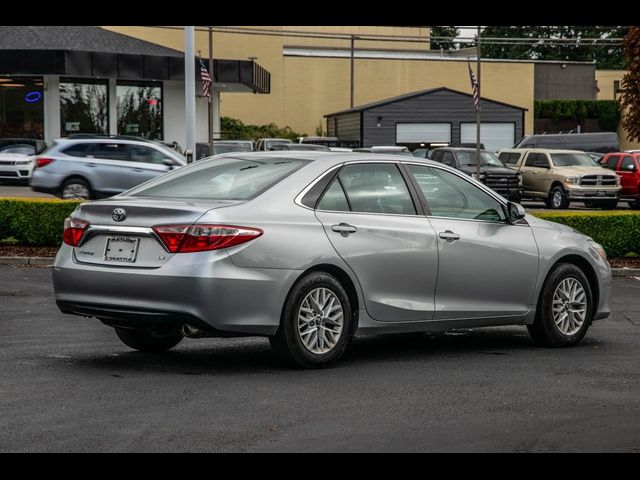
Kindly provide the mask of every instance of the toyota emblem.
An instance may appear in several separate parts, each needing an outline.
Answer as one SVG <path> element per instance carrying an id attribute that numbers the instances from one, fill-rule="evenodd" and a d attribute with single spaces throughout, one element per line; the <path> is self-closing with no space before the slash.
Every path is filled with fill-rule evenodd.
<path id="1" fill-rule="evenodd" d="M 125 209 L 121 208 L 117 208 L 113 210 L 112 217 L 114 221 L 119 222 L 120 222 L 126 219 L 127 215 Z"/>

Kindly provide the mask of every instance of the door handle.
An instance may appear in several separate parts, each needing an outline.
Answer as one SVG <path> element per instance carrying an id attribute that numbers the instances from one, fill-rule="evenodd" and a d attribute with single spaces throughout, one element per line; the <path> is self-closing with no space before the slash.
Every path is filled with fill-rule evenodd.
<path id="1" fill-rule="evenodd" d="M 88 163 L 87 166 L 90 167 L 96 167 L 96 164 L 94 163 Z"/>
<path id="2" fill-rule="evenodd" d="M 531 173 L 535 174 L 538 174 L 538 171 L 534 171 Z"/>
<path id="3" fill-rule="evenodd" d="M 347 234 L 354 233 L 357 231 L 357 227 L 344 223 L 340 223 L 340 224 L 332 226 L 332 230 L 336 232 L 338 232 L 342 234 Z"/>
<path id="4" fill-rule="evenodd" d="M 439 238 L 446 240 L 449 242 L 452 242 L 460 239 L 460 235 L 449 230 L 444 231 L 446 232 L 441 232 L 438 234 Z"/>
<path id="5" fill-rule="evenodd" d="M 139 173 L 144 171 L 142 169 L 134 168 L 132 169 L 131 170 L 131 171 Z"/>

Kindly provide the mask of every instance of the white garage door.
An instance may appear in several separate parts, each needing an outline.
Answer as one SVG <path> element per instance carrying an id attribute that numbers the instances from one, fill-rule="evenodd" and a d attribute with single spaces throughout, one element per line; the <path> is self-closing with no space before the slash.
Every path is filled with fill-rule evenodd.
<path id="1" fill-rule="evenodd" d="M 487 150 L 496 151 L 502 148 L 511 148 L 515 142 L 515 123 L 481 123 L 481 142 Z M 476 123 L 461 123 L 461 143 L 475 143 L 477 138 L 476 127 Z"/>
<path id="2" fill-rule="evenodd" d="M 442 142 L 451 143 L 451 123 L 398 123 L 396 126 L 396 142 L 400 143 Z"/>

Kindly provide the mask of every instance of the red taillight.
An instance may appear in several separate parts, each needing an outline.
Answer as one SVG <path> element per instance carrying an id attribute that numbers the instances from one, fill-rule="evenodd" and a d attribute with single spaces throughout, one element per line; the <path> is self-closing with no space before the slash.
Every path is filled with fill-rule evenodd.
<path id="1" fill-rule="evenodd" d="M 63 242 L 71 246 L 77 246 L 89 225 L 89 223 L 85 221 L 77 219 L 71 218 L 67 218 L 64 223 Z"/>
<path id="2" fill-rule="evenodd" d="M 194 224 L 196 225 L 168 225 L 156 226 L 153 229 L 160 238 L 171 253 L 179 253 L 207 251 L 227 248 L 241 244 L 256 238 L 263 234 L 262 230 L 254 228 L 236 226 L 222 225 Z"/>
<path id="3" fill-rule="evenodd" d="M 43 157 L 38 157 L 35 162 L 35 168 L 41 168 L 55 161 L 53 158 Z"/>

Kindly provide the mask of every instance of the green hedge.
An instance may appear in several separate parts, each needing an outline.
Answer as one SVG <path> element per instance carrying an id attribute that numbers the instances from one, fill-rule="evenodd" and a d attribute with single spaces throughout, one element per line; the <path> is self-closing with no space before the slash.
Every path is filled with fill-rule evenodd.
<path id="1" fill-rule="evenodd" d="M 22 245 L 39 246 L 56 246 L 61 244 L 64 220 L 76 207 L 81 202 L 77 201 L 24 198 L 0 198 L 0 241 L 12 238 Z"/>
<path id="2" fill-rule="evenodd" d="M 43 246 L 56 246 L 61 244 L 63 223 L 80 202 L 72 201 L 41 199 L 0 198 L 0 241 L 13 238 L 22 245 Z M 584 211 L 566 212 L 533 212 L 539 218 L 567 225 L 591 237 L 603 246 L 610 257 L 619 257 L 631 253 L 640 254 L 640 212 L 618 210 L 609 212 Z"/>
<path id="3" fill-rule="evenodd" d="M 582 121 L 588 118 L 593 119 L 597 119 L 600 127 L 606 131 L 617 131 L 618 124 L 620 120 L 619 106 L 615 100 L 540 100 L 534 102 L 534 118 L 549 119 L 556 121 L 567 119 Z"/>
<path id="4" fill-rule="evenodd" d="M 621 257 L 631 253 L 640 254 L 640 212 L 621 211 L 599 212 L 537 212 L 533 213 L 536 217 L 569 226 L 591 237 L 603 246 L 609 257 Z"/>

